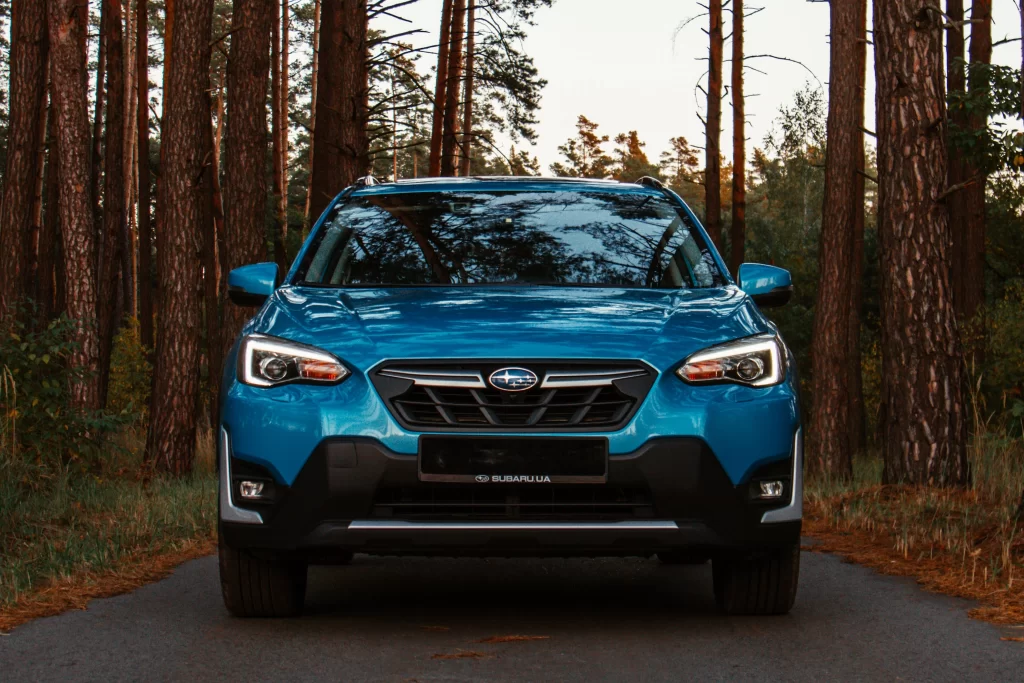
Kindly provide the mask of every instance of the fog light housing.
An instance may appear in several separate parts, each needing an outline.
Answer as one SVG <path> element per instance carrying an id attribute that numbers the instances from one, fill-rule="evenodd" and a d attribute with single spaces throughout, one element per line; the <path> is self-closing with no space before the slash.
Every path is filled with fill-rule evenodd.
<path id="1" fill-rule="evenodd" d="M 763 500 L 776 500 L 783 497 L 785 490 L 785 483 L 780 480 L 767 480 L 758 482 L 758 497 Z"/>
<path id="2" fill-rule="evenodd" d="M 239 484 L 239 493 L 242 499 L 252 501 L 264 499 L 264 493 L 265 483 L 260 481 L 242 480 Z"/>

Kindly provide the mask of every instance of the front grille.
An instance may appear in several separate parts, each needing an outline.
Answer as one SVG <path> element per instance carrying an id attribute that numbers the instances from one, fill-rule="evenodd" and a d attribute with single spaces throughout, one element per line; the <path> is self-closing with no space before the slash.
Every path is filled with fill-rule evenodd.
<path id="1" fill-rule="evenodd" d="M 652 496 L 646 488 L 599 485 L 512 485 L 421 484 L 414 486 L 379 489 L 374 500 L 373 517 L 413 521 L 504 520 L 508 519 L 592 521 L 623 521 L 655 518 Z"/>
<path id="2" fill-rule="evenodd" d="M 378 369 L 371 375 L 374 383 L 397 419 L 409 429 L 437 431 L 466 430 L 482 431 L 561 430 L 594 431 L 618 429 L 625 425 L 649 391 L 656 375 L 646 366 L 638 363 L 590 364 L 525 361 L 487 361 L 478 365 L 410 363 L 391 364 Z M 522 391 L 504 391 L 490 384 L 489 377 L 502 367 L 526 367 L 537 376 L 536 386 Z"/>

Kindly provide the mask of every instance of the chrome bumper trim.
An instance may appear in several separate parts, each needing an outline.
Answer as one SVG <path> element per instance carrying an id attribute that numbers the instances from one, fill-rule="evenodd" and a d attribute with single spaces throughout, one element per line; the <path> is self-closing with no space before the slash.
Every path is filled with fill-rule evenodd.
<path id="1" fill-rule="evenodd" d="M 803 499 L 803 465 L 804 455 L 802 429 L 798 429 L 794 435 L 793 458 L 794 466 L 792 482 L 793 482 L 791 503 L 786 507 L 765 512 L 761 520 L 762 524 L 797 521 L 802 519 Z"/>
<path id="2" fill-rule="evenodd" d="M 348 530 L 387 531 L 678 531 L 678 525 L 671 521 L 630 521 L 605 523 L 599 522 L 565 522 L 537 522 L 533 523 L 523 522 L 417 522 L 399 521 L 357 520 L 349 523 Z"/>
<path id="3" fill-rule="evenodd" d="M 244 524 L 264 524 L 261 515 L 257 512 L 240 508 L 234 505 L 231 498 L 231 480 L 230 461 L 231 449 L 230 438 L 225 428 L 221 426 L 220 433 L 220 448 L 219 487 L 220 517 L 222 521 Z"/>

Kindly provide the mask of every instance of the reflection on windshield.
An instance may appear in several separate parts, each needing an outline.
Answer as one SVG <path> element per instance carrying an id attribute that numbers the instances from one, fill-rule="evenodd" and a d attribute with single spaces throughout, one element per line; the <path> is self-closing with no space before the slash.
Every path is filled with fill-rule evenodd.
<path id="1" fill-rule="evenodd" d="M 438 192 L 382 195 L 358 198 L 336 209 L 317 237 L 300 269 L 297 281 L 318 286 L 376 286 L 504 284 L 617 286 L 659 288 L 697 288 L 723 285 L 722 279 L 708 248 L 682 212 L 664 198 L 651 195 L 577 191 L 507 192 Z"/>

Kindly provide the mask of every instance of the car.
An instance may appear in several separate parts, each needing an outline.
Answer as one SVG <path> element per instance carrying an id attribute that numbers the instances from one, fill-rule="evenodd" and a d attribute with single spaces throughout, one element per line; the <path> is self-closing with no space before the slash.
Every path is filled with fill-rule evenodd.
<path id="1" fill-rule="evenodd" d="M 744 263 L 734 278 L 697 218 L 680 197 L 653 178 L 630 183 L 607 180 L 471 177 L 382 182 L 364 178 L 339 194 L 319 219 L 286 275 L 273 264 L 253 264 L 229 272 L 229 296 L 238 305 L 259 307 L 231 348 L 223 380 L 218 431 L 220 580 L 226 608 L 237 616 L 292 616 L 302 611 L 309 564 L 345 564 L 356 554 L 473 557 L 655 557 L 667 564 L 711 563 L 716 603 L 729 614 L 784 614 L 794 605 L 799 575 L 803 452 L 797 373 L 793 355 L 762 309 L 787 303 L 793 288 L 789 272 L 772 266 Z"/>

